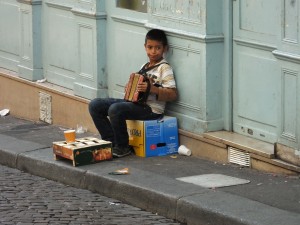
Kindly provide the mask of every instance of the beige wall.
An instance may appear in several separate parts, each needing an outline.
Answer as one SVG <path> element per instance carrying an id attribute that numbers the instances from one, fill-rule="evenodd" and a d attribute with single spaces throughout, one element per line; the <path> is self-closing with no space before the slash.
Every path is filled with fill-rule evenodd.
<path id="1" fill-rule="evenodd" d="M 88 106 L 89 100 L 74 96 L 69 90 L 60 87 L 45 83 L 38 83 L 25 80 L 13 74 L 0 73 L 0 109 L 9 108 L 11 115 L 21 118 L 28 119 L 34 121 L 39 121 L 40 115 L 40 106 L 39 93 L 42 92 L 50 95 L 52 99 L 52 119 L 53 124 L 66 127 L 75 128 L 79 124 L 87 128 L 91 132 L 97 132 L 91 119 L 88 110 Z"/>

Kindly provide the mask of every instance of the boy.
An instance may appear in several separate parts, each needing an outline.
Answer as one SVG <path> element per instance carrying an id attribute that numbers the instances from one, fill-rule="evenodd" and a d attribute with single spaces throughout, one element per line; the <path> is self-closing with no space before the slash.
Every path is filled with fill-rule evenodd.
<path id="1" fill-rule="evenodd" d="M 157 119 L 163 116 L 166 101 L 174 101 L 177 97 L 177 91 L 172 68 L 163 57 L 164 53 L 168 51 L 168 44 L 165 32 L 158 29 L 152 29 L 146 34 L 144 47 L 149 60 L 143 67 L 144 70 L 150 69 L 146 74 L 151 76 L 150 89 L 150 93 L 147 99 L 146 104 L 142 104 L 130 102 L 123 99 L 106 98 L 106 99 L 97 98 L 91 101 L 89 105 L 89 111 L 94 123 L 100 134 L 103 140 L 111 141 L 113 145 L 113 157 L 123 157 L 131 154 L 132 150 L 131 146 L 129 146 L 129 139 L 127 129 L 126 120 L 152 120 Z M 136 87 L 139 92 L 146 92 L 148 84 L 146 81 Z M 143 72 L 141 69 L 139 73 Z M 157 66 L 151 69 L 153 66 Z"/>

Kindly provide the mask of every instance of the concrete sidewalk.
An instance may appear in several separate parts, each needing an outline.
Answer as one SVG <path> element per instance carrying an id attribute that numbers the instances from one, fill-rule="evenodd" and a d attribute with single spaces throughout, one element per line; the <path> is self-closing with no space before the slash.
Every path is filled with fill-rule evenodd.
<path id="1" fill-rule="evenodd" d="M 77 167 L 73 167 L 71 162 L 66 160 L 54 161 L 51 142 L 63 140 L 63 131 L 61 127 L 18 119 L 11 116 L 0 117 L 0 163 L 15 168 L 43 177 L 81 188 L 90 190 L 111 197 L 140 208 L 189 224 L 205 225 L 207 224 L 242 225 L 298 225 L 300 220 L 300 181 L 299 176 L 284 176 L 264 173 L 236 166 L 207 161 L 194 157 L 179 156 L 174 157 L 168 156 L 163 157 L 141 158 L 134 155 L 110 161 L 105 161 L 95 164 Z M 209 188 L 177 180 L 176 178 L 209 174 L 219 174 L 250 181 L 250 183 L 218 188 L 213 187 Z M 129 167 L 130 175 L 109 175 L 110 172 L 127 167 Z M 85 133 L 78 137 L 94 136 L 99 137 L 95 134 Z"/>

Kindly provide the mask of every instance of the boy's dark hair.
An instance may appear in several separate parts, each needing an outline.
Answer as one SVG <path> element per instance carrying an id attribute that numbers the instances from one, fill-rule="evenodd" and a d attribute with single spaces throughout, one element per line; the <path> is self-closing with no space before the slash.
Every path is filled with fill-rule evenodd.
<path id="1" fill-rule="evenodd" d="M 159 29 L 153 29 L 149 31 L 146 35 L 145 40 L 145 44 L 147 41 L 148 40 L 153 40 L 162 42 L 163 46 L 168 46 L 168 42 L 165 32 Z"/>

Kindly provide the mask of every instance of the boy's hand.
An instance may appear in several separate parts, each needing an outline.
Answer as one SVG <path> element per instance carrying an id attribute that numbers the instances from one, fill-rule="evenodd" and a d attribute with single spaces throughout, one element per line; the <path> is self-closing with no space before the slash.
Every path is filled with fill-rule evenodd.
<path id="1" fill-rule="evenodd" d="M 140 92 L 146 92 L 148 84 L 146 83 L 148 82 L 143 82 L 139 84 L 138 83 L 137 90 Z"/>
<path id="2" fill-rule="evenodd" d="M 144 83 L 138 84 L 137 89 L 139 92 L 146 92 L 147 88 L 147 84 L 148 86 L 147 82 L 142 82 Z M 160 89 L 152 84 L 149 85 L 151 85 L 150 89 L 150 93 L 154 94 L 158 94 L 159 90 Z"/>

